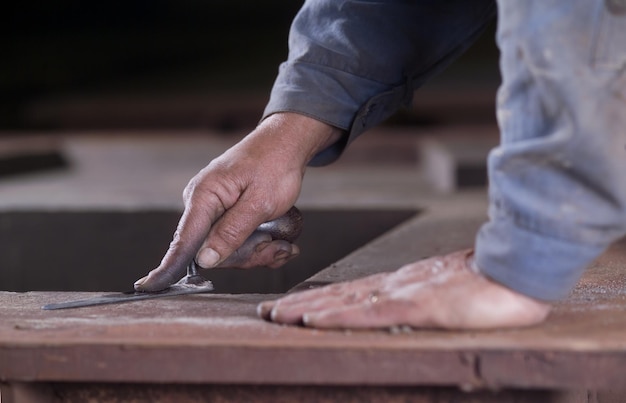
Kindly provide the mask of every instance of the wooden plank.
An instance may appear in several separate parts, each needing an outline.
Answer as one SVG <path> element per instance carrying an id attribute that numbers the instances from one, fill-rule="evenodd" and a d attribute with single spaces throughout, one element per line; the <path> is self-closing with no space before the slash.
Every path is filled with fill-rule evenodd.
<path id="1" fill-rule="evenodd" d="M 494 388 L 571 389 L 623 389 L 626 371 L 626 282 L 622 272 L 626 259 L 626 241 L 613 246 L 589 271 L 569 299 L 556 305 L 554 311 L 544 324 L 532 328 L 502 331 L 470 331 L 448 332 L 425 330 L 394 334 L 386 331 L 323 331 L 265 323 L 256 317 L 255 308 L 258 302 L 275 297 L 271 295 L 201 295 L 63 311 L 41 311 L 40 306 L 46 303 L 89 296 L 93 293 L 0 293 L 0 379 L 7 381 L 74 382 L 106 382 L 319 385 L 428 386 L 450 386 L 468 389 Z M 448 205 L 409 222 L 351 255 L 320 275 L 321 279 L 336 281 L 381 270 L 421 256 L 445 252 L 448 248 L 471 244 L 474 230 L 482 219 L 470 205 Z"/>

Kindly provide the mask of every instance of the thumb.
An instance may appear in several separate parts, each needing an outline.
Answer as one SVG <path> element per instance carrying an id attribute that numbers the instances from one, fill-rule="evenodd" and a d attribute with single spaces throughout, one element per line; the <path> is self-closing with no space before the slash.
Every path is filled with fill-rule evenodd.
<path id="1" fill-rule="evenodd" d="M 212 268 L 217 266 L 237 250 L 259 226 L 283 212 L 281 211 L 273 214 L 266 212 L 269 210 L 261 210 L 250 207 L 250 203 L 246 203 L 242 201 L 232 206 L 228 211 L 224 213 L 218 221 L 214 223 L 202 247 L 196 255 L 196 261 L 201 268 Z"/>
<path id="2" fill-rule="evenodd" d="M 251 242 L 253 236 L 248 236 L 247 231 L 257 234 L 266 234 L 268 241 L 285 241 L 291 244 L 296 240 L 302 231 L 303 219 L 300 211 L 294 205 L 283 215 L 271 221 L 262 222 L 259 226 L 255 224 L 260 220 L 260 215 L 251 213 L 250 218 L 232 209 L 228 212 L 234 212 L 232 219 L 229 223 L 230 217 L 226 214 L 215 224 L 203 247 L 196 256 L 196 261 L 202 267 L 208 268 L 216 266 L 230 258 L 244 245 Z M 253 253 L 246 253 L 246 259 L 252 259 Z M 239 233 L 229 230 L 229 228 L 240 229 Z M 233 238 L 228 238 L 229 234 L 234 234 Z"/>

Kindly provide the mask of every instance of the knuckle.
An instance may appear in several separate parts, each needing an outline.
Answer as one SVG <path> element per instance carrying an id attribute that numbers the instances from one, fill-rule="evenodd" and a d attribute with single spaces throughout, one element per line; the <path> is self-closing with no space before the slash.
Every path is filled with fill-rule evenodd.
<path id="1" fill-rule="evenodd" d="M 203 183 L 202 178 L 201 178 L 197 175 L 191 179 L 185 187 L 183 191 L 183 200 L 189 200 L 193 195 L 197 194 Z"/>
<path id="2" fill-rule="evenodd" d="M 183 201 L 188 205 L 195 203 L 207 206 L 219 206 L 225 208 L 232 206 L 240 196 L 246 185 L 241 182 L 227 172 L 223 172 L 219 174 L 212 172 L 209 173 L 201 171 L 199 174 L 192 178 L 183 190 Z"/>
<path id="3" fill-rule="evenodd" d="M 274 203 L 267 197 L 257 197 L 249 201 L 249 208 L 252 214 L 258 217 L 268 218 L 274 213 L 275 209 Z"/>
<path id="4" fill-rule="evenodd" d="M 177 229 L 173 235 L 171 242 L 170 242 L 168 250 L 172 252 L 176 250 L 180 247 L 181 243 L 180 229 Z"/>
<path id="5" fill-rule="evenodd" d="M 220 229 L 218 235 L 226 245 L 231 246 L 239 246 L 241 236 L 237 226 L 230 224 L 232 225 L 224 224 Z"/>

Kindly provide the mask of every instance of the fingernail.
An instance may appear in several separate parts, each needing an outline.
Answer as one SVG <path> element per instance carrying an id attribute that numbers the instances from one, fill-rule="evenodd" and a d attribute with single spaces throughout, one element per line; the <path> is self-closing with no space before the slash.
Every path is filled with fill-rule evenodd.
<path id="1" fill-rule="evenodd" d="M 290 254 L 289 252 L 282 250 L 278 252 L 274 255 L 274 259 L 276 260 L 279 260 L 287 258 Z"/>
<path id="2" fill-rule="evenodd" d="M 268 320 L 270 320 L 270 314 L 273 307 L 273 303 L 269 302 L 262 302 L 264 303 L 260 303 L 257 307 L 257 314 L 262 318 Z"/>
<path id="3" fill-rule="evenodd" d="M 273 322 L 277 322 L 278 317 L 279 319 L 278 312 L 278 306 L 277 308 L 278 303 L 274 305 L 269 313 L 269 320 Z"/>
<path id="4" fill-rule="evenodd" d="M 211 268 L 215 266 L 220 260 L 220 255 L 214 250 L 210 248 L 204 248 L 198 253 L 196 258 L 199 265 L 204 268 Z"/>
<path id="5" fill-rule="evenodd" d="M 260 252 L 264 250 L 269 244 L 270 246 L 270 242 L 260 242 L 255 248 L 255 252 L 259 253 Z"/>
<path id="6" fill-rule="evenodd" d="M 135 286 L 139 286 L 143 285 L 143 283 L 147 280 L 148 276 L 147 275 L 142 278 L 138 280 L 134 283 Z"/>

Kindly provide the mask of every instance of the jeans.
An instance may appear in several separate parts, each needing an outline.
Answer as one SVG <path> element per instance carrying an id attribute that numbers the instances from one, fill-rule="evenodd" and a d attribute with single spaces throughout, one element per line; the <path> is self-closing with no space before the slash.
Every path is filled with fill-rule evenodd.
<path id="1" fill-rule="evenodd" d="M 498 42 L 501 52 L 501 69 L 503 80 L 497 96 L 497 116 L 501 132 L 501 145 L 489 154 L 490 197 L 490 222 L 483 226 L 476 241 L 476 264 L 486 275 L 526 295 L 547 300 L 562 298 L 572 289 L 586 267 L 612 242 L 626 233 L 626 16 L 612 9 L 610 0 L 501 0 L 498 4 Z"/>

